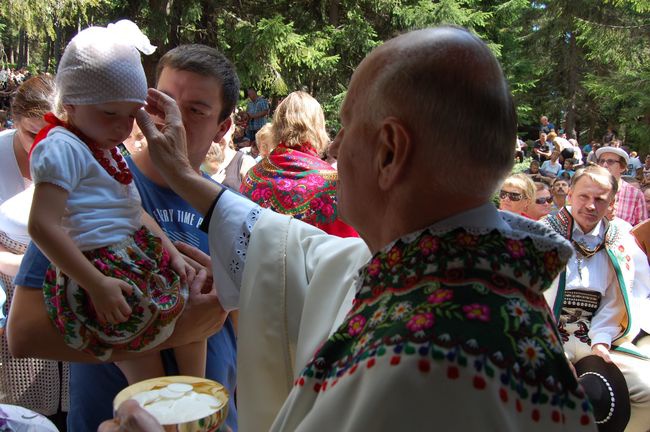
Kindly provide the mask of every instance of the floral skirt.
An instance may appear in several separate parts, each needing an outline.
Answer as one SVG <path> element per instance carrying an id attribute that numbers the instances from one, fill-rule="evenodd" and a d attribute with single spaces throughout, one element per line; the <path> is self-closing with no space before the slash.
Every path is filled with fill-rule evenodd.
<path id="1" fill-rule="evenodd" d="M 133 288 L 133 294 L 124 296 L 132 311 L 128 321 L 117 324 L 100 324 L 89 296 L 83 288 L 52 265 L 48 269 L 43 287 L 46 306 L 50 318 L 64 337 L 66 344 L 75 349 L 83 351 L 105 361 L 109 359 L 113 349 L 132 351 L 144 351 L 154 347 L 168 338 L 173 331 L 176 319 L 182 311 L 188 296 L 187 286 L 181 284 L 179 275 L 171 269 L 169 256 L 162 246 L 162 241 L 143 226 L 130 237 L 117 244 L 83 252 L 92 264 L 105 275 L 127 281 Z"/>

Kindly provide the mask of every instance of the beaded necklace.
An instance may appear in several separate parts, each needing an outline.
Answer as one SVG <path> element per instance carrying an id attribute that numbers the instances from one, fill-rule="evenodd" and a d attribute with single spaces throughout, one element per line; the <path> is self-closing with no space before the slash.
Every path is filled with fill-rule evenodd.
<path id="1" fill-rule="evenodd" d="M 89 147 L 93 156 L 106 171 L 110 175 L 117 181 L 122 184 L 127 185 L 132 182 L 133 176 L 117 147 L 110 148 L 110 153 L 116 166 L 112 165 L 110 160 L 105 156 L 105 152 L 95 143 L 88 138 L 76 128 L 61 120 L 49 111 L 43 118 L 48 124 L 37 134 L 29 152 L 30 157 L 34 148 L 40 141 L 46 137 L 50 130 L 57 126 L 64 127 L 74 134 Z"/>

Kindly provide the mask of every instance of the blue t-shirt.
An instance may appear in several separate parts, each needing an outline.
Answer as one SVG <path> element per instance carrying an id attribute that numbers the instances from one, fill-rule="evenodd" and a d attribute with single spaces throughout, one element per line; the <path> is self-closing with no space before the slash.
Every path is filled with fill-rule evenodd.
<path id="1" fill-rule="evenodd" d="M 128 384 L 120 370 L 113 364 L 70 363 L 70 410 L 67 421 L 68 431 L 73 432 L 95 431 L 102 421 L 113 417 L 112 405 L 114 397 Z M 169 188 L 159 186 L 147 179 L 131 160 L 127 158 L 134 180 L 142 199 L 143 208 L 157 221 L 172 241 L 180 240 L 199 248 L 206 253 L 209 252 L 207 235 L 198 228 L 203 217 Z M 231 321 L 227 319 L 221 331 L 208 338 L 206 370 L 206 377 L 221 383 L 226 387 L 230 395 L 229 411 L 226 423 L 233 431 L 237 431 L 237 413 L 234 401 L 234 393 L 236 385 L 236 337 Z M 16 285 L 41 288 L 49 262 L 34 244 L 30 242 L 15 280 Z M 178 375 L 178 370 L 172 350 L 166 350 L 161 353 L 167 375 Z"/>

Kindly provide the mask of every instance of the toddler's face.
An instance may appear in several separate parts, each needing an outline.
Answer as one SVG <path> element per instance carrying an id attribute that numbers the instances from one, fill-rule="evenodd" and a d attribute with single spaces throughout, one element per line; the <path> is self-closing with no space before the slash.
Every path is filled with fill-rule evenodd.
<path id="1" fill-rule="evenodd" d="M 108 149 L 115 147 L 128 138 L 132 130 L 136 112 L 144 105 L 134 102 L 110 102 L 104 104 L 82 105 L 66 105 L 65 108 L 67 112 L 70 123 L 89 139 L 101 148 Z"/>

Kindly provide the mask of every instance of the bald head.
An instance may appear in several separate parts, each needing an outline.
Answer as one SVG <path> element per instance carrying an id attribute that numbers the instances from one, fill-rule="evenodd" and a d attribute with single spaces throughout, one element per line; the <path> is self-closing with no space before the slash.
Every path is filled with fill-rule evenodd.
<path id="1" fill-rule="evenodd" d="M 399 117 L 413 133 L 424 161 L 436 167 L 434 182 L 452 192 L 480 196 L 489 196 L 511 169 L 514 159 L 514 141 L 516 137 L 516 114 L 509 90 L 498 62 L 485 43 L 467 31 L 452 27 L 441 27 L 410 32 L 389 41 L 372 52 L 361 65 L 375 78 L 368 79 L 368 102 L 374 111 L 373 120 L 377 123 L 389 116 Z M 449 172 L 440 172 L 441 167 Z"/>

